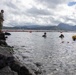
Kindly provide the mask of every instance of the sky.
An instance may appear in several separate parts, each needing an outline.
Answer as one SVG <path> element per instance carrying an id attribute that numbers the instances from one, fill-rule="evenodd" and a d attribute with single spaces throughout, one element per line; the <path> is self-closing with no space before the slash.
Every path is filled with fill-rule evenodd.
<path id="1" fill-rule="evenodd" d="M 5 26 L 17 26 L 32 25 L 42 25 L 44 26 L 51 25 L 49 26 L 54 25 L 58 25 L 60 23 L 66 23 L 72 25 L 76 25 L 76 0 L 1 0 L 0 3 L 0 10 L 3 9 L 4 11 L 4 18 L 5 20 L 3 24 Z"/>

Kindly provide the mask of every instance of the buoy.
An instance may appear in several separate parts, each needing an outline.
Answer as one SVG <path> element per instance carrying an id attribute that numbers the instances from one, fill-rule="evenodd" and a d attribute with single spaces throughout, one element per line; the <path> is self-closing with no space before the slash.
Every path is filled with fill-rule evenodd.
<path id="1" fill-rule="evenodd" d="M 76 35 L 72 36 L 73 41 L 75 41 L 76 39 Z"/>

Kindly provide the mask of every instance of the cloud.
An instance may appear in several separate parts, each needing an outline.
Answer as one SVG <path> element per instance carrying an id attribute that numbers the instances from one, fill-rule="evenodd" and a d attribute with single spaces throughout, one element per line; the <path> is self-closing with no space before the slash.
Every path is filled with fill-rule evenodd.
<path id="1" fill-rule="evenodd" d="M 64 4 L 68 2 L 68 0 L 36 0 L 36 3 L 37 1 L 40 5 L 40 3 L 46 6 L 47 7 L 51 7 L 51 9 L 55 8 L 59 5 Z M 69 0 L 69 1 L 70 1 L 71 0 Z"/>
<path id="2" fill-rule="evenodd" d="M 56 25 L 60 23 L 61 22 L 70 23 L 68 24 L 72 23 L 75 24 L 76 22 L 75 23 L 76 15 L 76 11 L 75 13 L 76 9 L 75 2 L 76 1 L 74 0 L 72 2 L 74 2 L 73 4 L 71 3 L 72 7 L 71 8 L 68 4 L 71 2 L 72 1 L 71 0 L 55 0 L 57 1 L 53 0 L 11 0 L 5 1 L 7 0 L 1 0 L 0 3 L 0 10 L 3 9 L 4 9 L 5 13 L 4 11 L 4 17 L 5 21 L 4 22 L 4 26 L 10 26 L 25 25 L 30 24 L 49 25 L 47 24 L 52 25 Z"/>
<path id="3" fill-rule="evenodd" d="M 51 13 L 46 9 L 39 9 L 35 7 L 31 7 L 33 8 L 28 9 L 27 12 L 28 13 L 32 15 L 40 15 L 38 16 L 43 15 L 51 15 Z"/>

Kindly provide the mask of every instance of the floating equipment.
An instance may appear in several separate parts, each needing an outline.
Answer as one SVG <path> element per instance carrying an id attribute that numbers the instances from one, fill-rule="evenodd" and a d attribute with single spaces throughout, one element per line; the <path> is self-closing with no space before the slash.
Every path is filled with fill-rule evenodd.
<path id="1" fill-rule="evenodd" d="M 76 39 L 76 35 L 73 35 L 72 38 L 74 42 Z"/>

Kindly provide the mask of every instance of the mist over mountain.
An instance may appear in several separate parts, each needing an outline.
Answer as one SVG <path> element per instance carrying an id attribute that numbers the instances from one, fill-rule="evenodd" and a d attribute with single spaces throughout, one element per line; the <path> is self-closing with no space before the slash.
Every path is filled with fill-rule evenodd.
<path id="1" fill-rule="evenodd" d="M 61 23 L 57 26 L 58 28 L 58 29 L 62 30 L 66 30 L 75 31 L 76 29 L 76 25 L 73 26 L 68 24 L 62 23 Z"/>
<path id="2" fill-rule="evenodd" d="M 70 25 L 65 23 L 61 23 L 56 26 L 54 24 L 53 26 L 47 25 L 48 26 L 35 25 L 27 25 L 21 26 L 9 27 L 2 27 L 5 29 L 28 29 L 26 30 L 30 29 L 33 30 L 31 29 L 36 30 L 61 30 L 72 31 L 76 31 L 76 25 L 72 26 L 74 25 Z"/>

